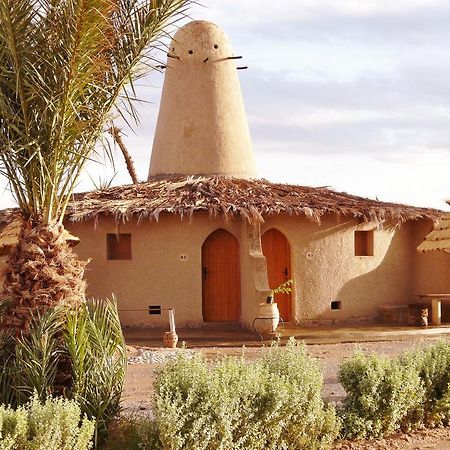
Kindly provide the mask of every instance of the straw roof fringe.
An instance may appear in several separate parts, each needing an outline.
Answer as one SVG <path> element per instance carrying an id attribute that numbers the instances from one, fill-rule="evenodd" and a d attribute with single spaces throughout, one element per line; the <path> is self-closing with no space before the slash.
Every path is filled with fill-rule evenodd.
<path id="1" fill-rule="evenodd" d="M 274 183 L 262 179 L 248 180 L 215 176 L 177 176 L 137 184 L 121 186 L 75 195 L 67 211 L 68 219 L 72 221 L 96 220 L 102 215 L 113 216 L 118 223 L 127 221 L 134 217 L 141 221 L 145 219 L 158 220 L 161 213 L 178 214 L 181 218 L 189 217 L 198 212 L 205 212 L 214 217 L 220 216 L 228 220 L 237 217 L 245 218 L 251 224 L 264 222 L 264 217 L 278 214 L 303 215 L 319 224 L 322 216 L 332 213 L 355 218 L 365 222 L 381 221 L 390 226 L 398 226 L 407 221 L 427 218 L 436 222 L 443 211 L 382 202 L 334 191 L 325 187 L 311 187 Z M 4 220 L 8 210 L 0 211 L 0 225 Z"/>
<path id="2" fill-rule="evenodd" d="M 263 179 L 248 180 L 218 176 L 177 176 L 137 184 L 122 186 L 76 195 L 67 213 L 72 221 L 84 221 L 97 218 L 101 215 L 112 215 L 117 222 L 126 221 L 135 216 L 140 221 L 146 218 L 157 220 L 162 212 L 190 217 L 197 212 L 206 212 L 212 217 L 221 216 L 228 220 L 234 217 L 244 217 L 251 224 L 264 222 L 264 216 L 279 214 L 302 215 L 319 223 L 322 216 L 328 213 L 335 213 L 356 218 L 366 222 L 376 221 L 400 225 L 406 221 L 427 218 L 435 222 L 443 212 L 436 210 L 381 202 L 334 191 L 325 187 L 317 188 L 275 183 Z"/>
<path id="3" fill-rule="evenodd" d="M 424 240 L 416 250 L 420 252 L 437 251 L 445 251 L 450 253 L 450 211 L 442 215 L 438 223 L 435 227 L 432 232 L 427 235 Z M 446 202 L 450 204 L 450 201 Z"/>

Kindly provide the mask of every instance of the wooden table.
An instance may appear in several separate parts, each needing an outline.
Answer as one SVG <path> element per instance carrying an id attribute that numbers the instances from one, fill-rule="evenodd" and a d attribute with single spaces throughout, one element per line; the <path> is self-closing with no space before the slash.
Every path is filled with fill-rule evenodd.
<path id="1" fill-rule="evenodd" d="M 450 301 L 450 293 L 437 293 L 435 294 L 422 294 L 417 296 L 422 299 L 431 300 L 431 321 L 432 325 L 441 325 L 442 310 L 441 305 L 441 301 Z"/>

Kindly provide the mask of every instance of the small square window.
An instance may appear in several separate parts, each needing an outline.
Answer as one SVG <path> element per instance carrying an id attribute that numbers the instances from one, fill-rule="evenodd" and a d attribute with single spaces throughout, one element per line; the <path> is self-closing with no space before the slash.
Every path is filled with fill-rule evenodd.
<path id="1" fill-rule="evenodd" d="M 337 310 L 341 309 L 342 306 L 341 301 L 339 301 L 335 300 L 337 301 L 332 301 L 331 304 L 331 310 Z"/>
<path id="2" fill-rule="evenodd" d="M 368 231 L 355 231 L 354 250 L 355 256 L 374 256 L 374 233 L 373 229 Z"/>
<path id="3" fill-rule="evenodd" d="M 119 233 L 117 234 L 107 234 L 107 260 L 131 260 L 131 234 Z"/>

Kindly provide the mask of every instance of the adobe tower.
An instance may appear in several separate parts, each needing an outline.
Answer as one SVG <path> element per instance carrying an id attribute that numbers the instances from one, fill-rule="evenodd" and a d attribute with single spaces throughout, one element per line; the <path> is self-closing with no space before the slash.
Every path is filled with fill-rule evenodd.
<path id="1" fill-rule="evenodd" d="M 149 172 L 149 180 L 155 177 L 178 174 L 189 175 L 215 175 L 232 176 L 240 178 L 256 178 L 256 171 L 252 146 L 237 73 L 236 63 L 229 40 L 222 30 L 212 23 L 204 21 L 194 21 L 181 28 L 175 35 L 170 46 L 160 108 L 154 140 Z"/>

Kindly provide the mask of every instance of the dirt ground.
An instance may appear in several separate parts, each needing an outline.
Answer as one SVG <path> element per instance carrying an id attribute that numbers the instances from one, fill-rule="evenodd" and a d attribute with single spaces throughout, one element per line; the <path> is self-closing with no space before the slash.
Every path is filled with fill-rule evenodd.
<path id="1" fill-rule="evenodd" d="M 343 399 L 344 392 L 337 379 L 338 366 L 342 360 L 352 355 L 357 346 L 366 353 L 376 352 L 380 354 L 393 356 L 416 347 L 422 347 L 430 345 L 436 342 L 436 338 L 425 337 L 421 339 L 394 341 L 372 342 L 355 344 L 343 343 L 307 345 L 310 354 L 319 360 L 324 374 L 324 397 L 328 400 L 338 403 Z M 430 430 L 422 430 L 407 434 L 397 434 L 384 439 L 365 441 L 343 441 L 336 443 L 334 449 L 339 450 L 346 450 L 350 449 L 359 450 L 374 449 L 385 450 L 389 449 L 410 450 L 423 449 L 450 450 L 450 428 Z M 151 411 L 151 401 L 153 390 L 154 371 L 161 365 L 145 363 L 143 364 L 131 364 L 128 368 L 123 396 L 123 405 L 126 410 L 147 413 Z M 265 350 L 264 348 L 225 348 L 208 347 L 194 349 L 195 353 L 200 351 L 207 360 L 213 360 L 220 356 L 231 355 L 239 356 L 243 354 L 249 360 L 259 358 Z M 164 353 L 164 349 L 152 349 Z M 131 347 L 131 353 L 136 350 Z"/>

